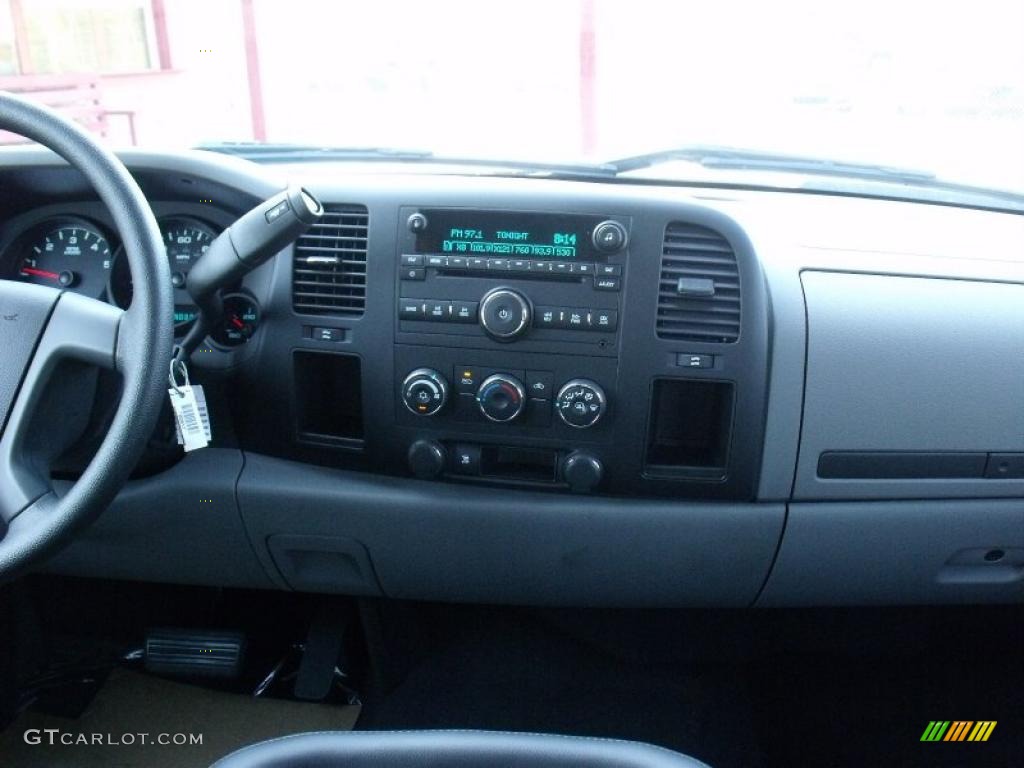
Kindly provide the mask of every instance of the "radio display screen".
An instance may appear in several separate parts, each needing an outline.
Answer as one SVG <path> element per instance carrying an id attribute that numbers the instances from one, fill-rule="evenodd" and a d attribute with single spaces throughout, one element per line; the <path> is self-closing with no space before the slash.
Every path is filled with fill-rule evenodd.
<path id="1" fill-rule="evenodd" d="M 592 238 L 594 228 L 608 217 L 595 215 L 557 214 L 456 209 L 424 209 L 420 211 L 427 219 L 426 229 L 416 234 L 416 248 L 417 252 L 474 256 L 503 256 L 513 258 L 572 260 L 604 260 L 605 256 L 594 248 Z"/>

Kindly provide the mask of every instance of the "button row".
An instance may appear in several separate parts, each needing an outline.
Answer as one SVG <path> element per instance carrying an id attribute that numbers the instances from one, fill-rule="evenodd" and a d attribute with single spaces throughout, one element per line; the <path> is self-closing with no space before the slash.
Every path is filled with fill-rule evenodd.
<path id="1" fill-rule="evenodd" d="M 476 323 L 478 314 L 478 302 L 403 298 L 399 302 L 398 316 L 402 320 L 414 320 L 439 322 Z"/>
<path id="2" fill-rule="evenodd" d="M 584 330 L 595 331 L 614 331 L 617 326 L 617 310 L 538 306 L 535 311 L 533 326 L 539 328 Z"/>
<path id="3" fill-rule="evenodd" d="M 515 273 L 546 273 L 564 275 L 594 276 L 598 278 L 621 278 L 623 266 L 615 264 L 596 264 L 588 262 L 470 257 L 441 255 L 403 254 L 401 260 L 403 279 L 419 280 L 425 277 L 424 268 L 439 268 L 455 271 L 499 271 Z"/>

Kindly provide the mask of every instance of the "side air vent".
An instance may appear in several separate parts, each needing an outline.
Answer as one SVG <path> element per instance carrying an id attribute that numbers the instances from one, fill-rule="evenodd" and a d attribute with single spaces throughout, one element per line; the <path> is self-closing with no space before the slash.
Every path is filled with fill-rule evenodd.
<path id="1" fill-rule="evenodd" d="M 738 339 L 740 328 L 740 286 L 736 256 L 728 242 L 719 233 L 700 226 L 672 222 L 666 227 L 661 268 L 656 329 L 659 338 L 716 343 L 732 343 Z"/>
<path id="2" fill-rule="evenodd" d="M 365 309 L 368 223 L 368 212 L 365 206 L 351 205 L 325 205 L 325 211 L 320 220 L 296 242 L 293 267 L 293 306 L 296 312 L 307 314 L 361 315 Z"/>

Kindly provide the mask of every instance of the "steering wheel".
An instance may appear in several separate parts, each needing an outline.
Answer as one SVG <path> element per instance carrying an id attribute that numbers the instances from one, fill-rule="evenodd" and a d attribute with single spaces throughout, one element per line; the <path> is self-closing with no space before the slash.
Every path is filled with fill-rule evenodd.
<path id="1" fill-rule="evenodd" d="M 125 312 L 104 302 L 54 288 L 0 279 L 0 575 L 0 581 L 9 579 L 60 548 L 104 510 L 125 482 L 141 456 L 167 396 L 167 377 L 173 342 L 173 296 L 170 272 L 156 220 L 143 194 L 123 164 L 75 124 L 49 110 L 0 91 L 0 129 L 25 136 L 59 154 L 87 178 L 111 214 L 126 253 L 134 287 L 131 307 Z M 52 421 L 62 418 L 52 396 L 44 396 L 68 359 L 118 372 L 122 380 L 120 399 L 108 431 L 91 461 L 74 484 L 62 496 L 56 493 L 49 478 L 62 427 Z"/>

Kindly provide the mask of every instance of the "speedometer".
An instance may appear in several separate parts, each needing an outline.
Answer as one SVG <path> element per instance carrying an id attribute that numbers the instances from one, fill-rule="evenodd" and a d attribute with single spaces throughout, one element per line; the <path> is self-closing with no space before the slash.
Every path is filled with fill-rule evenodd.
<path id="1" fill-rule="evenodd" d="M 196 262 L 206 251 L 217 235 L 216 231 L 206 224 L 195 219 L 182 217 L 160 219 L 159 226 L 166 251 L 174 290 L 174 324 L 179 332 L 187 328 L 195 319 L 197 310 L 186 289 L 187 275 Z M 119 249 L 110 280 L 110 295 L 114 303 L 123 308 L 130 306 L 132 295 L 132 282 L 127 260 Z"/>
<path id="2" fill-rule="evenodd" d="M 69 289 L 94 298 L 100 298 L 106 285 L 111 266 L 112 255 L 108 240 L 94 225 L 75 219 L 59 219 L 48 222 L 39 229 L 33 230 L 25 240 L 22 255 L 17 264 L 17 275 L 23 281 Z"/>

